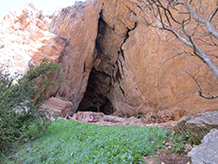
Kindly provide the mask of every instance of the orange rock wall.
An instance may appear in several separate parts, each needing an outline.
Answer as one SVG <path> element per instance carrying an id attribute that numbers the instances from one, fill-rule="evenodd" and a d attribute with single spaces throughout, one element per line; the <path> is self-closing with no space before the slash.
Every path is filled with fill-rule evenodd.
<path id="1" fill-rule="evenodd" d="M 114 109 L 114 115 L 130 116 L 135 115 L 144 115 L 149 112 L 156 112 L 164 110 L 169 111 L 175 111 L 179 113 L 177 109 L 185 110 L 184 114 L 217 110 L 216 105 L 218 100 L 206 100 L 198 96 L 196 84 L 186 73 L 188 71 L 192 73 L 198 72 L 206 72 L 206 67 L 199 59 L 185 55 L 178 55 L 183 49 L 190 51 L 170 33 L 152 28 L 143 24 L 142 20 L 145 15 L 136 6 L 141 4 L 135 0 L 113 0 L 109 1 L 103 0 L 91 0 L 86 3 L 76 3 L 74 7 L 69 7 L 65 8 L 53 15 L 52 23 L 50 25 L 49 30 L 39 21 L 37 16 L 23 27 L 24 23 L 20 23 L 22 26 L 15 29 L 14 23 L 6 28 L 12 31 L 5 34 L 12 36 L 19 38 L 28 37 L 28 39 L 22 39 L 28 43 L 15 43 L 22 47 L 21 45 L 28 45 L 28 49 L 23 53 L 28 57 L 25 62 L 31 59 L 38 61 L 41 57 L 47 57 L 63 64 L 60 72 L 68 74 L 64 77 L 71 85 L 62 83 L 55 91 L 57 97 L 61 97 L 74 103 L 72 109 L 75 113 L 78 110 L 85 110 L 91 106 L 93 106 L 98 110 L 106 110 L 106 107 Z M 213 78 L 208 74 L 202 82 L 206 89 L 209 83 Z M 28 22 L 26 17 L 24 18 L 19 18 L 17 22 Z M 9 15 L 4 18 L 4 22 L 8 19 Z M 9 42 L 17 42 L 18 38 Z M 15 58 L 19 58 L 19 55 L 14 54 Z M 19 59 L 11 60 L 13 63 Z M 172 117 L 178 120 L 177 116 Z M 103 108 L 101 103 L 105 103 Z"/>
<path id="2" fill-rule="evenodd" d="M 67 56 L 76 60 L 76 63 L 71 62 L 71 71 L 77 72 L 77 74 L 70 73 L 68 76 L 71 82 L 77 89 L 66 87 L 61 87 L 60 96 L 65 96 L 71 99 L 74 103 L 77 109 L 78 103 L 84 94 L 88 76 L 84 76 L 81 69 L 86 70 L 85 73 L 89 73 L 94 65 L 95 72 L 103 72 L 106 76 L 99 81 L 100 77 L 93 85 L 98 85 L 95 88 L 99 94 L 107 97 L 113 105 L 116 110 L 115 114 L 128 115 L 126 116 L 144 114 L 151 111 L 156 111 L 170 109 L 178 107 L 185 109 L 188 113 L 197 112 L 203 112 L 207 107 L 207 110 L 213 110 L 213 106 L 217 103 L 217 100 L 206 100 L 198 96 L 196 84 L 184 71 L 188 70 L 193 72 L 197 70 L 200 62 L 203 65 L 200 60 L 195 57 L 184 56 L 174 57 L 185 46 L 169 33 L 145 26 L 141 21 L 143 15 L 137 7 L 137 1 L 125 1 L 121 0 L 107 1 L 102 0 L 98 1 L 89 1 L 88 4 L 84 4 L 84 10 L 82 10 L 76 19 L 70 19 L 73 23 L 69 24 L 69 17 L 75 13 L 74 9 L 69 10 L 63 20 L 63 12 L 55 22 L 60 24 L 58 34 L 64 36 L 71 34 L 72 40 L 70 44 L 71 50 Z M 97 26 L 100 17 L 106 25 L 102 28 L 106 30 L 97 35 L 98 31 Z M 89 65 L 84 58 L 84 51 L 89 53 Z M 95 45 L 92 41 L 96 42 L 96 35 L 98 48 L 92 49 Z M 120 75 L 120 80 L 114 80 L 119 71 Z M 52 29 L 57 29 L 57 25 L 53 25 Z M 82 102 L 84 103 L 91 100 L 86 99 Z M 90 67 L 84 69 L 83 65 Z M 77 58 L 80 51 L 80 59 Z M 80 12 L 81 7 L 77 6 L 79 10 Z M 205 85 L 209 84 L 205 81 Z"/>

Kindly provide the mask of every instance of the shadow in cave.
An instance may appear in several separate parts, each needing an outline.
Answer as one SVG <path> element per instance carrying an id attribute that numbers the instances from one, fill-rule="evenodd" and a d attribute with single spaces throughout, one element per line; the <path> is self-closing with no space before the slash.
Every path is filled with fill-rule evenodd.
<path id="1" fill-rule="evenodd" d="M 104 93 L 108 92 L 109 91 L 111 86 L 109 82 L 107 81 L 111 79 L 106 74 L 97 71 L 93 68 L 90 74 L 88 82 L 87 89 L 81 102 L 80 103 L 78 108 L 76 112 L 79 111 L 84 111 L 101 112 L 107 115 L 110 115 L 114 113 L 114 108 L 112 104 L 109 100 L 105 95 Z"/>
<path id="2" fill-rule="evenodd" d="M 100 17 L 98 23 L 98 35 L 97 35 L 95 48 L 97 53 L 97 55 L 96 59 L 100 59 L 100 61 L 101 61 L 97 67 L 98 68 L 93 67 L 90 73 L 87 88 L 83 98 L 79 105 L 79 106 L 76 112 L 79 111 L 86 111 L 101 112 L 107 115 L 109 115 L 113 114 L 115 110 L 113 105 L 112 104 L 109 99 L 110 99 L 112 95 L 110 94 L 112 87 L 111 80 L 112 82 L 112 74 L 114 67 L 114 63 L 116 63 L 117 55 L 116 53 L 118 48 L 112 44 L 114 40 L 108 39 L 111 38 L 111 33 L 114 33 L 110 26 L 108 26 L 106 22 L 102 19 L 102 10 L 100 13 Z M 107 51 L 110 46 L 111 53 L 107 53 Z M 120 43 L 115 45 L 120 46 Z M 110 44 L 107 43 L 109 42 Z M 110 54 L 112 53 L 113 55 Z"/>

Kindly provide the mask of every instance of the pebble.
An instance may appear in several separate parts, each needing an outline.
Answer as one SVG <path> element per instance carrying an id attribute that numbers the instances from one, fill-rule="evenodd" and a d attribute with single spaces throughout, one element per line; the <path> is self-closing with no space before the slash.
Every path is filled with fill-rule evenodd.
<path id="1" fill-rule="evenodd" d="M 26 138 L 22 140 L 24 141 L 25 142 L 26 142 L 30 139 Z"/>
<path id="2" fill-rule="evenodd" d="M 34 137 L 31 137 L 31 140 L 33 140 L 37 137 L 32 136 Z"/>
<path id="3" fill-rule="evenodd" d="M 16 154 L 17 155 L 14 155 L 10 156 L 6 159 L 10 161 L 15 160 L 15 159 L 20 157 L 20 156 Z"/>
<path id="4" fill-rule="evenodd" d="M 31 151 L 31 147 L 30 146 L 27 150 L 27 152 L 30 152 Z"/>

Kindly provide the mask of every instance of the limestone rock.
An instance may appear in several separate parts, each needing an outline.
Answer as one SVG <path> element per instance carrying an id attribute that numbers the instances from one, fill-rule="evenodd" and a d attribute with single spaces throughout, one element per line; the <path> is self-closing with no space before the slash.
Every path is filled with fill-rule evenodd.
<path id="1" fill-rule="evenodd" d="M 178 121 L 174 127 L 174 130 L 176 134 L 181 135 L 187 132 L 186 122 L 190 120 L 192 120 L 196 117 L 201 117 L 201 114 L 197 114 L 199 115 L 187 116 L 183 117 Z"/>
<path id="2" fill-rule="evenodd" d="M 191 116 L 189 116 L 185 117 L 187 116 L 183 117 L 178 121 L 174 127 L 174 131 L 177 135 L 181 135 L 187 132 L 186 123 L 190 118 L 191 120 Z"/>
<path id="3" fill-rule="evenodd" d="M 190 137 L 193 142 L 200 142 L 202 139 L 211 129 L 216 128 L 218 129 L 218 113 L 216 110 L 215 112 L 211 112 L 193 116 L 184 117 L 180 119 L 174 127 L 174 131 L 179 135 L 183 134 L 187 132 L 188 132 Z"/>
<path id="4" fill-rule="evenodd" d="M 31 60 L 32 63 L 38 64 L 40 60 L 45 57 L 51 60 L 58 62 L 61 58 L 66 42 L 67 41 L 49 32 L 47 25 L 40 18 L 46 19 L 44 18 L 47 16 L 43 16 L 42 12 L 38 11 L 39 10 L 34 9 L 28 5 L 22 5 L 24 6 L 19 6 L 12 10 L 7 14 L 4 17 L 0 22 L 0 33 L 3 34 L 0 38 L 0 67 L 4 67 L 6 69 L 12 74 L 18 71 L 21 73 L 25 73 L 28 68 L 28 64 Z"/>
<path id="5" fill-rule="evenodd" d="M 51 114 L 57 114 L 62 117 L 65 117 L 68 113 L 70 116 L 72 109 L 72 102 L 66 101 L 59 98 L 53 97 L 50 98 L 40 107 L 44 108 L 48 108 L 48 110 L 49 110 Z"/>
<path id="6" fill-rule="evenodd" d="M 205 113 L 200 117 L 195 117 L 194 119 L 190 119 L 190 120 L 186 122 L 186 127 L 192 140 L 192 141 L 196 141 L 200 142 L 203 138 L 211 129 L 216 128 L 218 129 L 218 113 L 217 111 L 215 112 Z"/>
<path id="7" fill-rule="evenodd" d="M 209 133 L 203 138 L 200 145 L 196 146 L 188 153 L 188 157 L 192 158 L 191 159 L 192 164 L 217 164 L 218 162 L 218 129 L 211 129 Z"/>
<path id="8" fill-rule="evenodd" d="M 103 113 L 89 112 L 77 112 L 77 113 L 73 115 L 73 118 L 76 120 L 86 122 L 100 122 L 104 120 L 104 115 Z"/>
<path id="9" fill-rule="evenodd" d="M 103 113 L 99 112 L 100 113 L 94 112 L 79 112 L 81 111 L 78 112 L 74 114 L 72 119 L 74 120 L 86 122 L 99 122 L 103 121 L 117 123 L 121 123 L 125 121 L 125 119 L 124 118 L 108 115 L 104 115 Z"/>
<path id="10" fill-rule="evenodd" d="M 123 118 L 109 115 L 104 115 L 104 119 L 103 117 L 104 121 L 117 123 L 119 122 L 123 122 L 126 120 Z"/>

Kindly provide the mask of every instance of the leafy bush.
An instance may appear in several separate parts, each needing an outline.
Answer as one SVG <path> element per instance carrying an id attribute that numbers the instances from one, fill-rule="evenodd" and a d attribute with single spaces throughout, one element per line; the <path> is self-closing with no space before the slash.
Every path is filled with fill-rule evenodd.
<path id="1" fill-rule="evenodd" d="M 44 131 L 49 122 L 49 114 L 47 109 L 41 109 L 40 107 L 44 100 L 44 92 L 50 88 L 55 85 L 51 79 L 55 76 L 59 77 L 63 76 L 56 71 L 62 67 L 58 64 L 53 62 L 49 62 L 47 59 L 43 59 L 39 66 L 33 67 L 35 66 L 30 65 L 30 69 L 27 74 L 20 78 L 20 75 L 18 74 L 12 77 L 9 73 L 4 73 L 1 69 L 0 74 L 0 131 L 0 151 L 5 150 L 12 146 L 14 142 L 24 137 L 27 137 L 27 131 L 31 125 L 36 124 L 37 126 L 38 132 Z"/>

